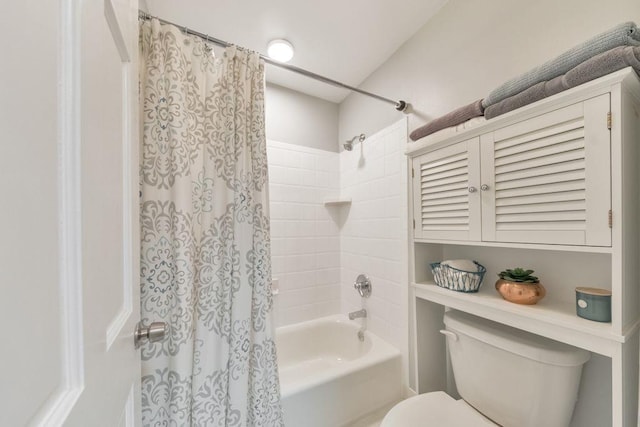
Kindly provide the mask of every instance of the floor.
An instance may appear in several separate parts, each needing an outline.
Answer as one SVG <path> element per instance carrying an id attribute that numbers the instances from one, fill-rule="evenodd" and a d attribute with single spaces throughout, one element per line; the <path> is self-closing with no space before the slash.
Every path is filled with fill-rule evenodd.
<path id="1" fill-rule="evenodd" d="M 396 403 L 386 406 L 372 413 L 371 413 L 349 425 L 346 427 L 379 427 L 383 419 L 386 414 L 397 402 Z"/>

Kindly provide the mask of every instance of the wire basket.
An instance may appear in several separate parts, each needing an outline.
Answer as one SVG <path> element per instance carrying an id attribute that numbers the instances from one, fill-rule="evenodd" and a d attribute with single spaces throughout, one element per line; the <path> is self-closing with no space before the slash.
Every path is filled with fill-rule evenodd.
<path id="1" fill-rule="evenodd" d="M 452 267 L 448 265 L 443 265 L 439 262 L 430 264 L 431 270 L 433 274 L 436 285 L 459 292 L 472 293 L 478 292 L 482 283 L 483 278 L 486 271 L 485 267 L 473 260 L 478 270 L 474 272 L 461 270 Z"/>

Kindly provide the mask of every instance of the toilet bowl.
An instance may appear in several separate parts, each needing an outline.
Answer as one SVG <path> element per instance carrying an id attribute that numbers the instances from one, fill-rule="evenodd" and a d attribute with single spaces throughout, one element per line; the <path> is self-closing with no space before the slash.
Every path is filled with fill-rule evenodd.
<path id="1" fill-rule="evenodd" d="M 577 397 L 583 365 L 591 358 L 589 352 L 552 340 L 454 310 L 445 312 L 446 337 L 456 388 L 462 399 L 456 400 L 442 391 L 437 391 L 418 395 L 400 402 L 389 411 L 379 427 L 473 427 L 492 426 L 515 427 L 565 427 L 570 424 Z"/>
<path id="2" fill-rule="evenodd" d="M 471 427 L 498 426 L 475 410 L 463 400 L 456 400 L 443 392 L 430 392 L 407 399 L 394 406 L 386 415 L 380 427 L 425 427 L 429 426 L 440 427 Z"/>

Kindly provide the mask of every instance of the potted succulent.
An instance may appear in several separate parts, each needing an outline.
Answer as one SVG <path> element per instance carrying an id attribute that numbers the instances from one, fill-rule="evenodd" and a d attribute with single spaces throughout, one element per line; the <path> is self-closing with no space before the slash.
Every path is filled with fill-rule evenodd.
<path id="1" fill-rule="evenodd" d="M 532 275 L 533 270 L 518 267 L 513 269 L 507 269 L 498 274 L 500 279 L 496 282 L 495 287 L 502 297 L 507 301 L 519 304 L 531 305 L 535 304 L 545 296 L 546 291 L 537 277 Z"/>

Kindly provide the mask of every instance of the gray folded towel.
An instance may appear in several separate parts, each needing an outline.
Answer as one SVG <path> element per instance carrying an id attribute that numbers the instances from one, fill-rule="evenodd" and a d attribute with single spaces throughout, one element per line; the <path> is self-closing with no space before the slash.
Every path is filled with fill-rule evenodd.
<path id="1" fill-rule="evenodd" d="M 570 70 L 566 73 L 549 81 L 541 82 L 513 96 L 507 98 L 485 109 L 485 118 L 490 119 L 568 89 L 630 66 L 640 73 L 640 47 L 620 46 L 587 60 Z"/>
<path id="2" fill-rule="evenodd" d="M 563 86 L 566 88 L 571 88 L 627 67 L 630 66 L 640 73 L 640 47 L 620 46 L 584 62 L 566 73 L 563 77 Z"/>
<path id="3" fill-rule="evenodd" d="M 513 96 L 507 98 L 497 103 L 490 106 L 485 109 L 485 118 L 490 119 L 524 106 L 565 90 L 562 83 L 562 76 L 558 76 L 550 81 L 541 82 Z"/>
<path id="4" fill-rule="evenodd" d="M 482 100 L 477 100 L 477 101 L 455 110 L 445 115 L 435 119 L 411 132 L 410 136 L 411 140 L 415 141 L 428 135 L 448 127 L 455 126 L 475 117 L 483 116 L 484 109 L 482 105 Z"/>
<path id="5" fill-rule="evenodd" d="M 640 31 L 634 22 L 628 22 L 619 25 L 608 31 L 598 35 L 567 51 L 555 58 L 519 76 L 508 81 L 492 91 L 482 102 L 485 108 L 513 95 L 517 94 L 530 87 L 540 82 L 550 80 L 565 73 L 590 58 L 619 46 L 640 46 Z"/>

